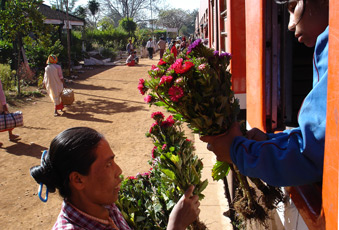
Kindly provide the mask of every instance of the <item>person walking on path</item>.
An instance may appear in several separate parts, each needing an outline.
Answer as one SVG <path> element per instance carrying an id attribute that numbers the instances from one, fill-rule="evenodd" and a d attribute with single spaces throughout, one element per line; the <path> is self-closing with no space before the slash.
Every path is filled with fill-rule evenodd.
<path id="1" fill-rule="evenodd" d="M 147 41 L 146 47 L 148 51 L 149 59 L 153 59 L 154 47 L 152 40 L 152 38 L 148 38 L 150 39 Z"/>
<path id="2" fill-rule="evenodd" d="M 129 42 L 126 47 L 126 50 L 129 55 L 134 51 L 134 47 L 131 39 L 129 39 Z"/>
<path id="3" fill-rule="evenodd" d="M 158 43 L 156 44 L 159 46 L 160 52 L 160 60 L 163 56 L 164 52 L 166 48 L 166 42 L 164 38 L 165 37 L 161 37 Z"/>
<path id="4" fill-rule="evenodd" d="M 0 101 L 2 106 L 0 106 L 0 114 L 7 114 L 9 113 L 8 108 L 6 101 L 6 99 L 2 86 L 1 78 L 0 80 Z M 4 130 L 4 131 L 8 131 L 9 139 L 11 141 L 16 141 L 20 139 L 19 135 L 16 135 L 12 133 L 13 128 L 8 130 Z M 2 147 L 3 143 L 1 141 L 0 143 L 0 147 Z"/>
<path id="5" fill-rule="evenodd" d="M 176 42 L 177 44 L 176 40 L 173 40 L 171 46 L 170 52 L 173 53 L 175 59 L 177 57 L 177 53 L 178 53 L 176 46 Z"/>
<path id="6" fill-rule="evenodd" d="M 63 90 L 64 86 L 64 81 L 61 66 L 57 64 L 58 60 L 58 59 L 55 55 L 51 54 L 48 58 L 46 63 L 47 63 L 45 70 L 44 78 L 43 83 L 47 91 L 47 92 L 55 106 L 54 115 L 55 116 L 61 116 L 58 112 L 58 110 L 62 111 L 64 107 L 62 102 L 61 99 L 61 94 Z"/>

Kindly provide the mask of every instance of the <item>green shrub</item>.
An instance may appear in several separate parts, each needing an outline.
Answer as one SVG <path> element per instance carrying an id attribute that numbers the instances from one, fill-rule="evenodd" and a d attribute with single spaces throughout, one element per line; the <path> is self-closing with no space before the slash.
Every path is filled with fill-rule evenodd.
<path id="1" fill-rule="evenodd" d="M 46 36 L 41 36 L 35 40 L 30 37 L 26 37 L 24 41 L 24 46 L 26 53 L 27 58 L 31 68 L 38 75 L 44 72 L 44 69 L 46 65 L 46 61 L 48 57 L 50 54 L 54 54 L 59 57 L 60 54 L 63 49 L 60 40 L 53 42 L 50 35 L 44 35 Z M 33 79 L 36 80 L 38 79 Z"/>
<path id="2" fill-rule="evenodd" d="M 13 44 L 7 40 L 0 40 L 0 63 L 10 63 L 12 59 L 13 53 Z"/>
<path id="3" fill-rule="evenodd" d="M 10 90 L 14 89 L 16 84 L 15 83 L 15 71 L 12 71 L 10 67 L 10 65 L 6 64 L 0 64 L 0 74 L 2 85 L 4 91 L 9 90 Z"/>
<path id="4" fill-rule="evenodd" d="M 115 59 L 117 55 L 115 49 L 111 48 L 105 48 L 100 52 L 103 57 L 107 58 L 111 58 L 112 61 L 115 60 Z"/>

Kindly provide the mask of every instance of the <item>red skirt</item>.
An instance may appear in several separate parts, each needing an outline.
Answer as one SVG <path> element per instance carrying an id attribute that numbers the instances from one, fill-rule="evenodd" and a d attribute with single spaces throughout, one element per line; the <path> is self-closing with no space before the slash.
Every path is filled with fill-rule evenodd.
<path id="1" fill-rule="evenodd" d="M 134 66 L 135 64 L 135 60 L 130 61 L 132 62 L 127 63 L 127 66 Z"/>
<path id="2" fill-rule="evenodd" d="M 61 110 L 65 107 L 64 106 L 62 102 L 60 104 L 55 106 L 55 110 Z"/>

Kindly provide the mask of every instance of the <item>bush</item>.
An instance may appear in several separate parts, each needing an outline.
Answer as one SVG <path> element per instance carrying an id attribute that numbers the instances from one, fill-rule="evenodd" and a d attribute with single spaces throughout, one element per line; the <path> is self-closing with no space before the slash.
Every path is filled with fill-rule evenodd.
<path id="1" fill-rule="evenodd" d="M 44 72 L 44 69 L 46 65 L 46 61 L 47 59 L 50 54 L 54 54 L 59 57 L 60 54 L 63 49 L 60 40 L 53 42 L 50 35 L 44 35 L 46 36 L 42 36 L 35 40 L 30 37 L 26 37 L 24 41 L 24 46 L 28 60 L 29 64 L 33 71 L 39 75 L 39 74 Z"/>
<path id="2" fill-rule="evenodd" d="M 95 43 L 102 47 L 117 49 L 120 49 L 121 47 L 125 47 L 126 44 L 125 44 L 128 38 L 128 34 L 125 32 L 121 30 L 117 29 L 109 29 L 103 31 L 99 30 L 95 30 L 87 31 L 86 34 L 86 40 L 93 45 L 93 43 Z"/>
<path id="3" fill-rule="evenodd" d="M 117 57 L 116 51 L 112 48 L 103 48 L 101 52 L 100 52 L 103 57 L 107 58 L 111 58 L 112 61 L 115 60 L 116 56 Z"/>
<path id="4" fill-rule="evenodd" d="M 72 30 L 71 33 L 71 65 L 78 65 L 81 60 L 83 60 L 82 45 L 83 40 L 82 39 L 82 35 L 81 31 L 76 31 Z M 62 38 L 62 42 L 60 42 L 64 45 L 64 49 L 61 51 L 59 59 L 62 64 L 63 67 L 66 67 L 68 63 L 68 59 L 67 42 L 67 33 L 63 33 Z"/>
<path id="5" fill-rule="evenodd" d="M 7 40 L 0 40 L 0 63 L 10 63 L 12 59 L 14 50 L 13 49 L 13 44 Z"/>
<path id="6" fill-rule="evenodd" d="M 2 85 L 4 91 L 8 90 L 12 90 L 14 89 L 16 84 L 15 81 L 15 71 L 11 71 L 10 65 L 6 64 L 0 64 L 0 74 Z"/>

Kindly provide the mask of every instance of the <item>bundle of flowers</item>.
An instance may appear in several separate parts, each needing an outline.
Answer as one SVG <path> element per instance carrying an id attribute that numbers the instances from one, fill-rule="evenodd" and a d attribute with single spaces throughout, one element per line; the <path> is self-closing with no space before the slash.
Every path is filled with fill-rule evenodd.
<path id="1" fill-rule="evenodd" d="M 168 221 L 169 215 L 175 204 L 180 198 L 180 194 L 173 183 L 163 182 L 161 172 L 156 166 L 149 171 L 149 172 L 126 178 L 122 183 L 118 201 L 116 203 L 130 227 L 136 230 L 147 229 L 161 230 L 166 229 Z"/>
<path id="2" fill-rule="evenodd" d="M 201 173 L 203 166 L 202 162 L 194 153 L 194 146 L 191 140 L 187 139 L 181 127 L 181 122 L 174 120 L 172 116 L 165 118 L 161 112 L 156 112 L 151 115 L 154 121 L 146 135 L 148 137 L 152 139 L 154 146 L 152 150 L 152 157 L 149 163 L 152 167 L 149 173 L 139 174 L 135 177 L 129 177 L 122 182 L 119 198 L 117 204 L 130 226 L 136 229 L 165 229 L 167 225 L 169 215 L 176 203 L 192 183 L 195 187 L 194 194 L 199 195 L 201 200 L 204 196 L 202 192 L 207 186 L 207 180 L 201 182 Z M 197 220 L 189 229 L 206 229 L 205 225 Z"/>
<path id="3" fill-rule="evenodd" d="M 194 42 L 175 59 L 172 53 L 166 52 L 161 60 L 148 71 L 149 79 L 140 79 L 138 87 L 141 94 L 145 96 L 144 100 L 151 105 L 163 106 L 172 113 L 174 118 L 181 121 L 187 122 L 189 127 L 196 133 L 203 135 L 216 135 L 227 132 L 232 124 L 237 121 L 237 116 L 240 110 L 238 101 L 234 96 L 231 86 L 231 74 L 229 70 L 229 66 L 231 57 L 230 53 L 220 53 L 203 45 L 200 39 Z M 236 192 L 236 196 L 232 203 L 229 199 L 230 206 L 230 210 L 235 210 L 234 218 L 230 216 L 233 221 L 253 219 L 258 220 L 265 225 L 267 217 L 267 211 L 275 208 L 277 203 L 282 200 L 282 195 L 279 189 L 266 185 L 261 181 L 254 178 L 247 178 L 239 173 L 236 167 L 223 162 L 217 162 L 213 169 L 213 178 L 217 180 L 225 177 L 230 168 L 235 173 L 239 186 Z M 248 179 L 250 179 L 261 192 L 263 196 L 257 196 L 253 186 L 248 183 Z M 169 152 L 168 158 L 172 157 Z M 157 132 L 152 130 L 150 133 Z M 161 157 L 164 159 L 165 155 Z"/>
<path id="4" fill-rule="evenodd" d="M 189 124 L 193 131 L 202 135 L 214 135 L 222 133 L 228 130 L 231 124 L 236 121 L 236 117 L 240 110 L 238 101 L 234 96 L 231 86 L 231 75 L 229 71 L 229 65 L 231 57 L 230 53 L 220 53 L 204 46 L 199 38 L 190 45 L 186 53 L 181 53 L 176 60 L 173 55 L 167 52 L 157 65 L 153 65 L 151 70 L 148 71 L 149 79 L 140 79 L 138 87 L 141 94 L 146 95 L 144 100 L 151 105 L 153 104 L 166 107 L 168 111 L 174 114 L 176 119 L 181 119 Z"/>

